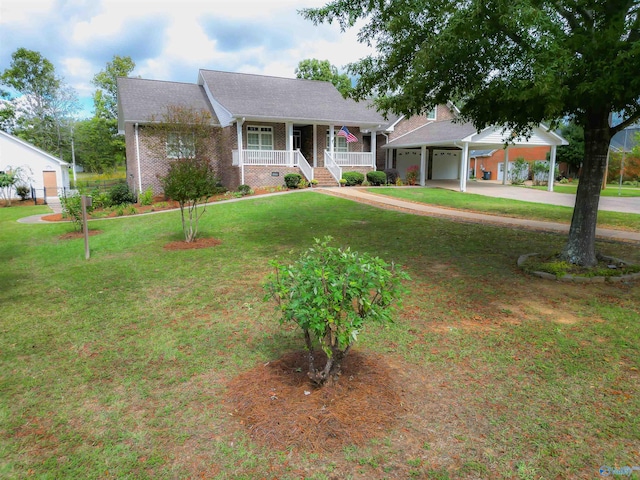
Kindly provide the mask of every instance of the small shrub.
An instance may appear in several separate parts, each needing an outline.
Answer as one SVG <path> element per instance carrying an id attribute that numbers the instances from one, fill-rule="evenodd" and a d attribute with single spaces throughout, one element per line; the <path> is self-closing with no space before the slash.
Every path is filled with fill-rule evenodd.
<path id="1" fill-rule="evenodd" d="M 298 188 L 303 189 L 308 188 L 309 184 L 306 180 L 307 179 L 302 178 L 301 179 L 298 185 Z"/>
<path id="2" fill-rule="evenodd" d="M 122 205 L 136 202 L 134 196 L 129 187 L 127 183 L 122 183 L 116 185 L 112 187 L 109 193 L 111 200 L 111 205 Z"/>
<path id="3" fill-rule="evenodd" d="M 346 179 L 342 178 L 339 181 L 340 186 L 345 186 L 347 182 Z"/>
<path id="4" fill-rule="evenodd" d="M 569 179 L 565 178 L 563 178 L 558 182 L 561 184 L 568 184 L 570 183 Z"/>
<path id="5" fill-rule="evenodd" d="M 22 201 L 24 201 L 30 197 L 30 188 L 25 185 L 20 185 L 16 187 L 16 191 L 17 195 L 21 198 Z"/>
<path id="6" fill-rule="evenodd" d="M 109 193 L 98 191 L 100 190 L 94 190 L 92 194 L 92 205 L 94 209 L 105 209 L 111 207 L 112 205 L 111 197 Z"/>
<path id="7" fill-rule="evenodd" d="M 139 195 L 139 201 L 142 206 L 147 206 L 152 204 L 153 200 L 153 191 L 152 187 L 148 187 L 146 190 Z"/>
<path id="8" fill-rule="evenodd" d="M 510 176 L 510 180 L 513 185 L 522 185 L 528 176 L 529 174 L 529 165 L 527 161 L 522 157 L 518 157 L 513 163 L 511 169 Z"/>
<path id="9" fill-rule="evenodd" d="M 390 169 L 385 169 L 384 172 L 386 175 L 387 179 L 387 183 L 392 184 L 396 183 L 397 179 L 399 178 L 399 174 L 397 169 L 392 168 Z"/>
<path id="10" fill-rule="evenodd" d="M 361 185 L 365 178 L 364 174 L 354 171 L 349 171 L 342 174 L 342 178 L 346 180 L 346 186 L 354 186 Z"/>
<path id="11" fill-rule="evenodd" d="M 402 179 L 399 177 L 397 177 L 395 183 L 396 186 L 402 186 L 404 185 Z"/>
<path id="12" fill-rule="evenodd" d="M 303 330 L 309 357 L 309 377 L 313 383 L 320 386 L 331 380 L 337 380 L 342 361 L 366 324 L 375 321 L 385 324 L 392 321 L 393 304 L 399 302 L 399 297 L 405 290 L 401 283 L 402 280 L 409 280 L 409 276 L 392 263 L 388 264 L 383 260 L 365 253 L 358 253 L 350 249 L 330 246 L 331 236 L 315 240 L 315 245 L 304 252 L 294 264 L 288 265 L 271 262 L 275 270 L 267 279 L 265 286 L 268 294 L 264 299 L 274 298 L 282 315 L 281 323 L 290 321 L 296 323 Z M 327 355 L 326 365 L 316 369 L 314 362 L 314 339 Z"/>
<path id="13" fill-rule="evenodd" d="M 299 184 L 302 179 L 302 175 L 295 173 L 289 173 L 284 176 L 285 185 L 289 188 L 292 189 L 298 188 Z"/>
<path id="14" fill-rule="evenodd" d="M 238 186 L 237 190 L 241 195 L 242 196 L 250 195 L 250 194 L 254 193 L 250 186 L 245 184 L 243 184 Z"/>
<path id="15" fill-rule="evenodd" d="M 310 183 L 312 186 L 316 186 L 318 184 L 318 180 L 314 178 L 314 179 L 311 180 Z"/>
<path id="16" fill-rule="evenodd" d="M 418 177 L 420 169 L 421 168 L 417 165 L 413 165 L 409 167 L 408 167 L 406 175 L 406 181 L 408 185 L 415 185 L 417 182 Z"/>
<path id="17" fill-rule="evenodd" d="M 125 204 L 115 205 L 115 210 L 116 216 L 124 216 L 125 214 L 125 210 L 126 206 Z"/>
<path id="18" fill-rule="evenodd" d="M 63 218 L 67 218 L 71 220 L 77 231 L 82 231 L 83 224 L 82 219 L 82 215 L 81 196 L 77 193 L 70 196 L 64 196 L 60 197 Z M 92 207 L 87 207 L 87 211 L 90 212 Z"/>
<path id="19" fill-rule="evenodd" d="M 365 187 L 371 186 L 371 184 L 366 178 L 362 183 L 361 185 Z"/>
<path id="20" fill-rule="evenodd" d="M 379 186 L 387 183 L 387 174 L 383 171 L 373 171 L 367 173 L 367 180 L 374 186 Z"/>

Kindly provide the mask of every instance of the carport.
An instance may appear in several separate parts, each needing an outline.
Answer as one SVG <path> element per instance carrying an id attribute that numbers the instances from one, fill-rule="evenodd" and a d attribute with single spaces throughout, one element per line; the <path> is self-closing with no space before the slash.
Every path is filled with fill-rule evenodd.
<path id="1" fill-rule="evenodd" d="M 553 192 L 553 185 L 557 146 L 568 145 L 567 141 L 542 125 L 535 127 L 528 138 L 516 137 L 510 129 L 498 127 L 488 127 L 479 132 L 471 123 L 461 123 L 450 120 L 431 122 L 390 141 L 381 148 L 391 152 L 387 155 L 386 167 L 390 169 L 394 161 L 399 171 L 406 170 L 407 165 L 420 165 L 419 185 L 424 186 L 428 180 L 459 180 L 460 191 L 465 192 L 469 175 L 470 157 L 470 150 L 505 149 L 504 164 L 504 172 L 508 171 L 510 147 L 531 147 L 546 146 L 550 147 L 550 157 L 548 190 Z M 506 184 L 507 175 L 503 176 L 503 184 Z"/>

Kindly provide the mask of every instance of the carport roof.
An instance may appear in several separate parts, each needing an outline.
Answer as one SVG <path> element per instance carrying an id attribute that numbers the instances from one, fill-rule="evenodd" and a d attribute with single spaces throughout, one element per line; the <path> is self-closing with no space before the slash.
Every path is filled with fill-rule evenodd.
<path id="1" fill-rule="evenodd" d="M 462 149 L 462 144 L 466 143 L 477 149 L 500 148 L 506 143 L 504 139 L 509 139 L 510 144 L 520 146 L 537 146 L 568 145 L 568 141 L 541 125 L 533 129 L 529 138 L 513 138 L 510 130 L 495 126 L 479 131 L 470 123 L 462 123 L 451 120 L 431 122 L 390 141 L 387 145 L 380 147 L 385 149 L 408 148 L 418 148 L 424 146 L 457 147 Z"/>

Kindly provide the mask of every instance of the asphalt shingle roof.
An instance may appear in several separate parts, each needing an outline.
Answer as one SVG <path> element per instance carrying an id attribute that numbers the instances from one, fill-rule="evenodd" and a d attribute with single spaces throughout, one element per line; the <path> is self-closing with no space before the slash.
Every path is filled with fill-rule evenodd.
<path id="1" fill-rule="evenodd" d="M 477 129 L 470 123 L 456 123 L 450 120 L 444 121 L 435 121 L 418 128 L 390 141 L 384 148 L 403 148 L 416 147 L 424 145 L 435 145 L 450 144 L 453 142 L 458 141 L 470 135 L 477 133 Z"/>
<path id="2" fill-rule="evenodd" d="M 153 119 L 160 120 L 167 111 L 167 107 L 171 105 L 178 105 L 200 111 L 205 110 L 211 112 L 213 125 L 219 122 L 202 86 L 193 84 L 121 77 L 117 79 L 118 85 L 119 119 L 119 127 L 122 131 L 125 122 L 130 123 L 138 122 L 143 123 L 153 121 Z"/>
<path id="3" fill-rule="evenodd" d="M 200 70 L 200 74 L 212 97 L 234 117 L 261 118 L 272 120 L 307 122 L 316 122 L 350 125 L 385 125 L 387 120 L 366 102 L 356 102 L 350 99 L 345 99 L 331 83 L 319 81 L 207 70 Z"/>

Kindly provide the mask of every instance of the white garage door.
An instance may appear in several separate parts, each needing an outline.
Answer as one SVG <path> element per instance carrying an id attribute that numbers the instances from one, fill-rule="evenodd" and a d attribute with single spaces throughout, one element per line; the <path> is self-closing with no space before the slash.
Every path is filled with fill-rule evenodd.
<path id="1" fill-rule="evenodd" d="M 459 179 L 459 169 L 461 156 L 461 152 L 458 150 L 434 150 L 433 153 L 432 180 Z"/>

